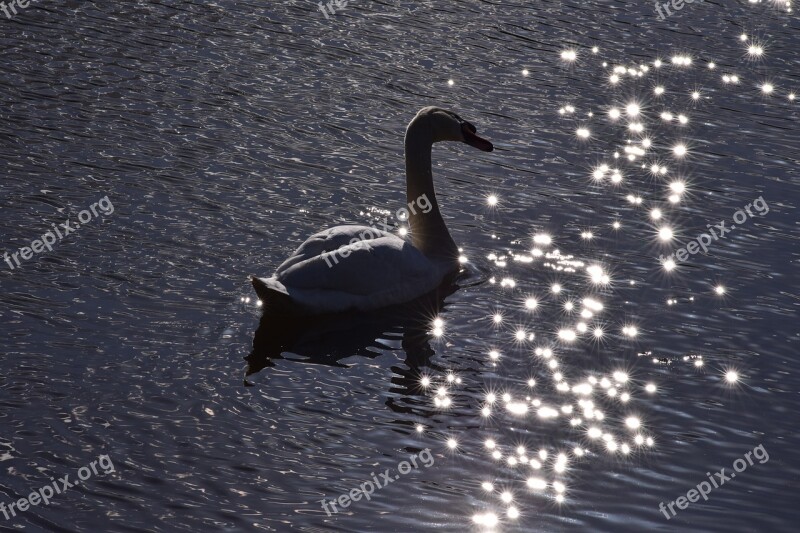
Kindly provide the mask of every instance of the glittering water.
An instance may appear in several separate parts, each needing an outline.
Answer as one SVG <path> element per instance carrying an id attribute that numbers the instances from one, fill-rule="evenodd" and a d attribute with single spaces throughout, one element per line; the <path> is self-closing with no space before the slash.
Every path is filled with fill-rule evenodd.
<path id="1" fill-rule="evenodd" d="M 93 220 L 14 270 L 1 263 L 4 372 L 0 378 L 0 503 L 8 504 L 108 453 L 117 468 L 0 524 L 38 530 L 111 530 L 574 531 L 596 530 L 791 531 L 798 517 L 794 485 L 800 471 L 794 418 L 798 410 L 797 154 L 798 20 L 789 2 L 692 3 L 661 21 L 650 3 L 568 2 L 354 2 L 326 18 L 313 2 L 114 4 L 39 2 L 0 24 L 2 248 L 12 253 L 107 195 L 115 212 Z M 267 275 L 308 235 L 327 225 L 381 222 L 403 205 L 402 130 L 419 107 L 433 104 L 456 110 L 496 144 L 492 155 L 449 144 L 433 151 L 437 191 L 452 234 L 468 261 L 454 286 L 414 305 L 358 317 L 303 321 L 262 321 L 247 274 Z M 434 460 L 328 517 L 319 500 L 335 498 L 428 447 Z M 769 454 L 668 521 L 660 509 L 761 444 Z"/>

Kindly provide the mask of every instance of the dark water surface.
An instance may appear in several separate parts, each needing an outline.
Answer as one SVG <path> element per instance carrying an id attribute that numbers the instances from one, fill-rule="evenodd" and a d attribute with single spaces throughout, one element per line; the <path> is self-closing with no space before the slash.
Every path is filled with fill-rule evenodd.
<path id="1" fill-rule="evenodd" d="M 13 253 L 107 196 L 107 209 L 14 269 L 0 262 L 3 371 L 0 377 L 0 503 L 7 505 L 107 454 L 114 467 L 8 520 L 0 514 L 0 529 L 34 531 L 483 531 L 494 515 L 497 531 L 793 531 L 800 516 L 798 280 L 798 105 L 788 94 L 800 88 L 800 21 L 779 2 L 698 1 L 660 21 L 651 2 L 353 1 L 327 20 L 314 2 L 72 2 L 38 0 L 9 20 L 0 13 L 0 199 L 3 252 Z M 338 324 L 264 324 L 249 362 L 260 314 L 247 275 L 268 275 L 305 237 L 326 226 L 382 220 L 404 204 L 402 132 L 419 107 L 433 104 L 456 110 L 497 145 L 492 155 L 449 144 L 434 149 L 436 183 L 447 224 L 470 263 L 443 307 L 345 318 Z M 761 197 L 767 208 L 668 273 L 659 260 Z M 329 518 L 320 506 L 427 448 L 433 459 Z M 760 446 L 769 453 L 668 521 L 659 509 Z M 591 178 L 602 163 L 621 170 L 621 183 Z M 604 305 L 591 318 L 579 316 L 587 296 Z M 668 200 L 673 182 L 686 183 L 677 204 Z M 617 85 L 608 79 L 617 65 L 627 68 Z M 497 396 L 489 417 L 481 416 L 490 393 Z M 434 314 L 443 320 L 443 334 L 432 333 Z M 671 243 L 657 238 L 665 226 L 675 233 Z M 672 63 L 675 55 L 692 57 L 690 67 Z M 580 386 L 593 388 L 589 409 Z M 645 151 L 628 162 L 625 148 Z M 760 42 L 764 56 L 747 55 Z"/>

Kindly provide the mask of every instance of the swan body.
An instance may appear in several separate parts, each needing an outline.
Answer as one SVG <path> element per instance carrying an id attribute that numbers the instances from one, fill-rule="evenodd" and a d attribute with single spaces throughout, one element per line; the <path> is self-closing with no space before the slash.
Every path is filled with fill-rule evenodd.
<path id="1" fill-rule="evenodd" d="M 407 128 L 405 145 L 406 151 L 407 195 L 410 204 L 424 197 L 431 208 L 427 211 L 412 209 L 409 215 L 411 242 L 388 232 L 361 225 L 337 226 L 312 235 L 286 260 L 281 264 L 271 278 L 252 278 L 253 286 L 268 310 L 303 315 L 334 313 L 352 310 L 366 311 L 410 301 L 435 289 L 445 277 L 459 270 L 458 250 L 441 217 L 433 188 L 430 154 L 432 143 L 443 140 L 461 141 L 486 151 L 493 150 L 491 143 L 477 136 L 475 128 L 453 113 L 433 106 L 421 110 Z"/>
<path id="2" fill-rule="evenodd" d="M 365 226 L 336 226 L 311 236 L 279 267 L 272 278 L 257 280 L 266 288 L 289 296 L 294 303 L 304 309 L 332 312 L 351 310 L 369 310 L 409 301 L 436 288 L 444 277 L 452 270 L 448 263 L 429 259 L 408 242 L 393 234 Z M 376 235 L 375 238 L 360 239 L 359 235 Z"/>

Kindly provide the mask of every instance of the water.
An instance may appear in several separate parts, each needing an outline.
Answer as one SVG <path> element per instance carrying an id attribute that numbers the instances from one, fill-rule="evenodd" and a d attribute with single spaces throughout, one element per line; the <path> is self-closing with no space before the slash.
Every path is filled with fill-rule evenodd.
<path id="1" fill-rule="evenodd" d="M 797 105 L 787 97 L 798 88 L 798 17 L 777 3 L 691 3 L 662 22 L 651 4 L 592 2 L 353 2 L 327 20 L 313 2 L 115 3 L 37 2 L 7 21 L 0 14 L 2 250 L 13 253 L 107 196 L 114 213 L 100 211 L 63 240 L 0 275 L 4 370 L 0 379 L 0 503 L 9 504 L 107 454 L 115 472 L 100 470 L 77 486 L 0 524 L 32 531 L 332 530 L 363 531 L 479 530 L 495 516 L 501 531 L 791 531 L 798 518 L 794 485 L 800 473 L 796 426 L 798 375 Z M 498 147 L 491 155 L 453 144 L 434 149 L 437 191 L 452 235 L 470 261 L 452 294 L 417 307 L 326 323 L 265 323 L 252 346 L 260 315 L 247 275 L 268 275 L 305 237 L 325 226 L 382 220 L 404 204 L 402 130 L 418 108 L 432 104 L 456 110 Z M 756 206 L 741 226 L 668 272 L 660 260 L 761 197 L 770 211 L 762 216 Z M 659 509 L 761 445 L 768 455 L 668 520 Z M 417 468 L 329 518 L 321 504 L 416 456 Z M 585 334 L 576 328 L 587 297 L 602 303 L 588 320 Z M 593 409 L 579 404 L 581 387 L 592 386 Z M 646 154 L 628 162 L 627 139 Z M 614 86 L 609 79 L 615 66 L 630 68 Z M 675 55 L 692 57 L 690 67 L 671 62 Z M 669 243 L 658 240 L 664 226 L 675 234 Z M 622 114 L 615 123 L 607 112 L 616 105 Z M 642 122 L 643 133 L 627 130 L 630 122 Z"/>

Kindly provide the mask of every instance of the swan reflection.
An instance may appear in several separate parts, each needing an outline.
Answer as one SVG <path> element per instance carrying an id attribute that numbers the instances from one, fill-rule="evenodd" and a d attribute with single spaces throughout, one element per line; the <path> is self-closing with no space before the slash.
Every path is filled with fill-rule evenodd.
<path id="1" fill-rule="evenodd" d="M 435 353 L 430 343 L 445 326 L 440 314 L 444 308 L 444 299 L 457 290 L 456 278 L 452 275 L 436 290 L 410 303 L 370 313 L 345 313 L 312 317 L 295 317 L 263 313 L 253 339 L 253 349 L 246 358 L 245 385 L 253 386 L 252 378 L 265 368 L 273 367 L 276 360 L 288 358 L 306 363 L 319 364 L 347 368 L 339 361 L 356 355 L 374 359 L 386 347 L 380 340 L 402 338 L 402 347 L 405 353 L 404 368 L 392 367 L 397 374 L 392 380 L 402 394 L 415 395 L 433 385 L 433 376 L 442 374 L 444 370 L 431 363 L 430 359 Z M 461 378 L 450 373 L 450 382 L 455 385 L 461 384 Z M 446 408 L 451 401 L 445 394 L 439 399 Z"/>

